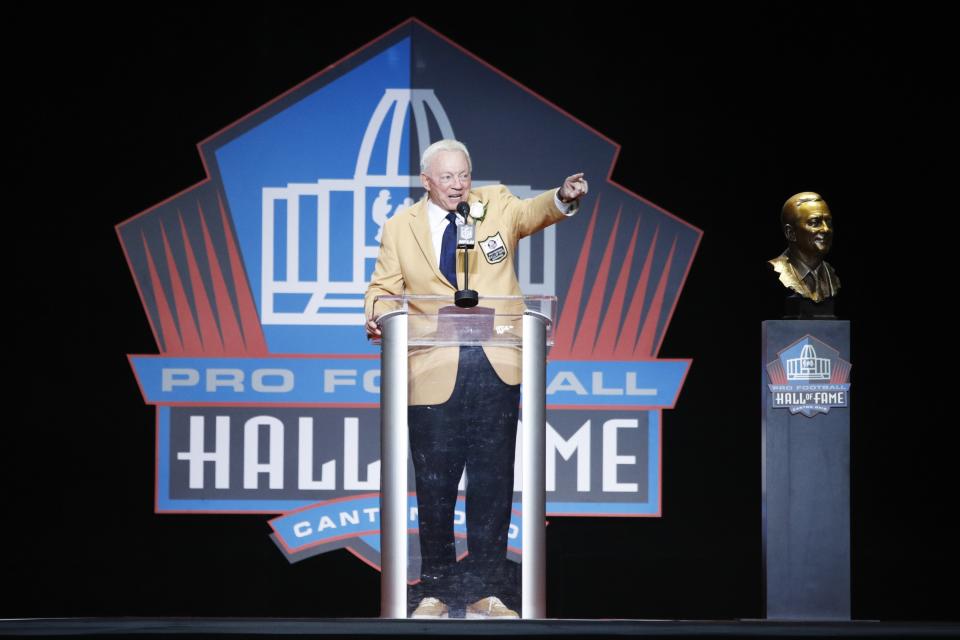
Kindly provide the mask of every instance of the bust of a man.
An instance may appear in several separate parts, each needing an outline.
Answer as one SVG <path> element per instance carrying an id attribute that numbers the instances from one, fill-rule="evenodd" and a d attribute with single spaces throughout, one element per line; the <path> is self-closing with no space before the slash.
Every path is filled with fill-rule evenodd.
<path id="1" fill-rule="evenodd" d="M 790 297 L 802 297 L 814 303 L 821 303 L 837 295 L 841 284 L 834 270 L 824 259 L 832 244 L 833 224 L 831 213 L 826 203 L 819 194 L 812 192 L 801 192 L 790 197 L 783 206 L 781 214 L 781 226 L 788 243 L 787 249 L 779 256 L 768 262 L 779 275 L 779 282 L 789 290 Z"/>

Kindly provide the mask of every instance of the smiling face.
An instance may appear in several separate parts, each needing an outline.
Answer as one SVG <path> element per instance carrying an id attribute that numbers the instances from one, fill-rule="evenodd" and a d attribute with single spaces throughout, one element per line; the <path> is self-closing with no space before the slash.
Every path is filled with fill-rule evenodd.
<path id="1" fill-rule="evenodd" d="M 832 243 L 833 231 L 832 217 L 828 207 L 824 201 L 820 200 L 812 202 L 804 203 L 799 206 L 794 227 L 796 232 L 796 240 L 800 249 L 806 254 L 818 255 L 822 259 L 830 249 Z"/>
<path id="2" fill-rule="evenodd" d="M 833 235 L 833 222 L 831 213 L 825 201 L 816 193 L 806 192 L 792 197 L 784 206 L 782 220 L 784 232 L 791 246 L 807 264 L 821 261 L 831 248 Z"/>
<path id="3" fill-rule="evenodd" d="M 469 165 L 466 155 L 460 151 L 450 151 L 442 150 L 435 153 L 431 159 L 427 171 L 421 174 L 421 181 L 424 188 L 429 193 L 429 199 L 441 208 L 448 211 L 456 210 L 457 205 L 461 202 L 466 202 L 471 186 L 471 177 Z"/>

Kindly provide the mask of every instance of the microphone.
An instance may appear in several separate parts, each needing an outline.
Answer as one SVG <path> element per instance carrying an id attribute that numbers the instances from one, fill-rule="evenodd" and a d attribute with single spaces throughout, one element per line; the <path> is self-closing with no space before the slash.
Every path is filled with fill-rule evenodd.
<path id="1" fill-rule="evenodd" d="M 469 250 L 475 248 L 475 227 L 470 223 L 469 213 L 470 207 L 464 202 L 460 202 L 457 207 L 457 213 L 463 216 L 466 222 L 465 224 L 457 226 L 457 249 Z"/>
<path id="2" fill-rule="evenodd" d="M 469 215 L 470 207 L 466 202 L 460 202 L 457 206 L 457 213 L 463 216 L 466 222 L 462 225 L 457 225 L 457 249 L 463 249 L 464 279 L 464 289 L 455 292 L 455 305 L 462 308 L 475 307 L 478 303 L 478 292 L 469 289 L 469 263 L 468 252 L 475 247 L 475 226 L 471 224 Z"/>

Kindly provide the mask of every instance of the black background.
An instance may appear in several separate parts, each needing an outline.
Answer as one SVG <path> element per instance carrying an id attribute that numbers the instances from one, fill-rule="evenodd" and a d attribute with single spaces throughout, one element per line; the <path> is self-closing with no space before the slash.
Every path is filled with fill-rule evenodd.
<path id="1" fill-rule="evenodd" d="M 4 582 L 15 590 L 0 601 L 0 616 L 376 616 L 379 574 L 343 550 L 290 565 L 268 539 L 267 516 L 154 515 L 155 410 L 143 404 L 125 354 L 157 352 L 113 226 L 204 178 L 195 144 L 413 15 L 623 146 L 611 178 L 706 232 L 659 356 L 695 359 L 676 409 L 664 413 L 662 519 L 553 519 L 548 532 L 548 614 L 555 617 L 748 618 L 761 616 L 760 514 L 759 339 L 764 310 L 754 287 L 765 261 L 783 250 L 776 219 L 784 198 L 800 190 L 818 190 L 830 204 L 838 228 L 830 260 L 843 280 L 843 316 L 853 321 L 852 459 L 853 613 L 859 619 L 955 619 L 955 489 L 951 373 L 956 352 L 949 328 L 951 243 L 957 199 L 931 195 L 956 181 L 944 140 L 951 73 L 942 73 L 950 48 L 938 33 L 947 17 L 920 5 L 889 11 L 862 2 L 839 7 L 801 3 L 708 8 L 693 4 L 635 7 L 628 14 L 611 8 L 547 6 L 543 14 L 508 6 L 445 5 L 442 10 L 219 5 L 179 10 L 164 6 L 111 10 L 35 10 L 11 17 L 6 49 L 13 158 L 7 212 L 8 335 L 14 345 L 3 434 Z"/>

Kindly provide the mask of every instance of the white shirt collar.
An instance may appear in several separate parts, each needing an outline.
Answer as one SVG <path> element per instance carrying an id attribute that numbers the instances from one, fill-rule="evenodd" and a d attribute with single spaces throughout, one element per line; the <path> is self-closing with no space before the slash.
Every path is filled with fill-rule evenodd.
<path id="1" fill-rule="evenodd" d="M 435 232 L 439 227 L 441 235 L 447 224 L 446 216 L 449 212 L 436 205 L 432 200 L 428 200 L 427 211 L 429 221 L 431 230 Z M 466 221 L 460 214 L 456 214 L 458 223 L 462 224 Z"/>

